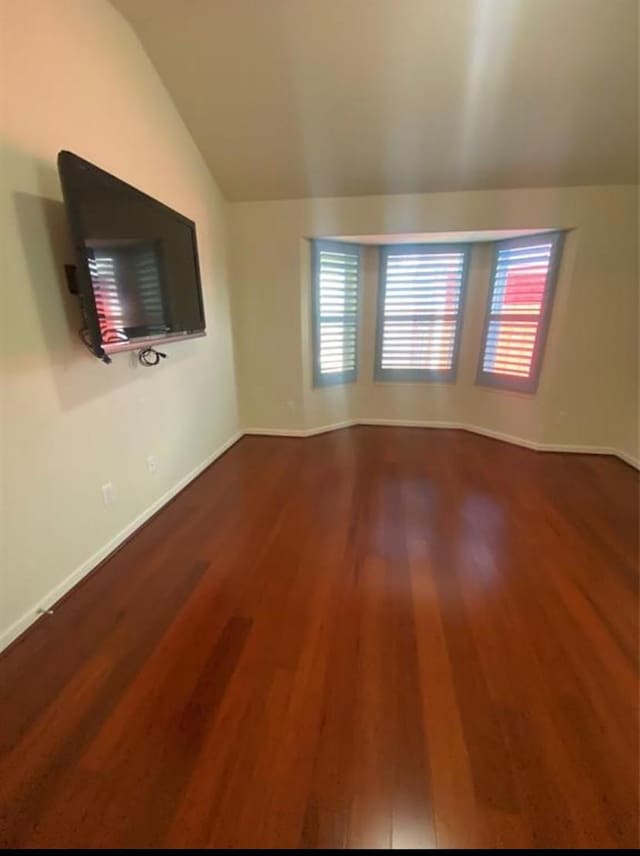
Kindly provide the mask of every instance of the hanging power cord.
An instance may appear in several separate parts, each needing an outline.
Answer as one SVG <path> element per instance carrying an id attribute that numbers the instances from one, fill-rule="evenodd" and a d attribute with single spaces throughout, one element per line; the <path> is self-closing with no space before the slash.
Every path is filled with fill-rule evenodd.
<path id="1" fill-rule="evenodd" d="M 138 359 L 141 364 L 147 367 L 152 367 L 157 365 L 160 361 L 162 359 L 166 358 L 166 354 L 149 347 L 141 350 L 138 353 Z"/>
<path id="2" fill-rule="evenodd" d="M 89 332 L 86 327 L 78 331 L 80 339 L 90 352 L 95 356 L 97 355 L 89 339 Z M 104 353 L 100 359 L 106 364 L 110 364 L 112 361 L 110 356 Z"/>

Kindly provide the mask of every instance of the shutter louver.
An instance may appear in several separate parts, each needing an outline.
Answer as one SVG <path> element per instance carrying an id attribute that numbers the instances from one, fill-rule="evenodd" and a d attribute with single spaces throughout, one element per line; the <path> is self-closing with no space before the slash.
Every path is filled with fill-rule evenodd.
<path id="1" fill-rule="evenodd" d="M 357 337 L 360 267 L 360 248 L 337 242 L 315 241 L 313 245 L 314 261 L 314 373 L 316 386 L 355 380 L 357 371 Z"/>
<path id="2" fill-rule="evenodd" d="M 462 313 L 462 307 L 468 262 L 468 249 L 466 245 L 442 246 L 410 246 L 385 247 L 382 251 L 382 287 L 376 374 L 382 380 L 454 380 Z"/>
<path id="3" fill-rule="evenodd" d="M 555 278 L 556 261 L 562 235 L 555 233 L 510 241 L 496 246 L 488 315 L 478 380 L 505 387 L 531 391 L 537 386 L 543 342 L 549 317 L 551 294 Z"/>

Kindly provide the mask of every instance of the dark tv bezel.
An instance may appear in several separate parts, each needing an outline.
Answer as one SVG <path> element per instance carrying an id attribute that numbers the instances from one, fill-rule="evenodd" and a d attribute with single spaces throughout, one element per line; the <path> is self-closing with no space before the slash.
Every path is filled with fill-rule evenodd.
<path id="1" fill-rule="evenodd" d="M 60 150 L 57 161 L 64 201 L 76 259 L 76 283 L 91 348 L 96 357 L 104 360 L 106 355 L 131 350 L 136 350 L 158 344 L 206 336 L 206 325 L 195 222 L 149 195 L 70 151 Z M 193 330 L 178 330 L 162 335 L 151 333 L 131 338 L 127 342 L 103 343 L 85 246 L 85 238 L 98 236 L 87 236 L 83 230 L 77 204 L 76 177 L 78 170 L 88 170 L 99 174 L 100 178 L 119 185 L 122 189 L 134 194 L 146 203 L 156 206 L 190 228 L 198 298 L 202 328 Z"/>

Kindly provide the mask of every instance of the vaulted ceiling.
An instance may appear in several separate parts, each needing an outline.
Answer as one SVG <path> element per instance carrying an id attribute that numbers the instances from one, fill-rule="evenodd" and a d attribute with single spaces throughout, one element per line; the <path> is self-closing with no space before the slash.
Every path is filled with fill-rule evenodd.
<path id="1" fill-rule="evenodd" d="M 638 136 L 638 0 L 111 0 L 136 30 L 227 199 L 248 200 L 401 193 L 469 189 L 637 182 Z"/>

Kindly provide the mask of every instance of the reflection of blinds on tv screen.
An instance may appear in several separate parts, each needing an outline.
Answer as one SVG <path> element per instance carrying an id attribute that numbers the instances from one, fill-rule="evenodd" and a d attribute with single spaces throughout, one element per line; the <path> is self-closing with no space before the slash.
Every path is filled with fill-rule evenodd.
<path id="1" fill-rule="evenodd" d="M 105 343 L 123 342 L 140 333 L 145 335 L 164 332 L 170 328 L 166 302 L 163 291 L 163 281 L 160 242 L 138 241 L 125 239 L 118 241 L 87 241 L 90 271 L 95 301 L 102 338 Z"/>

